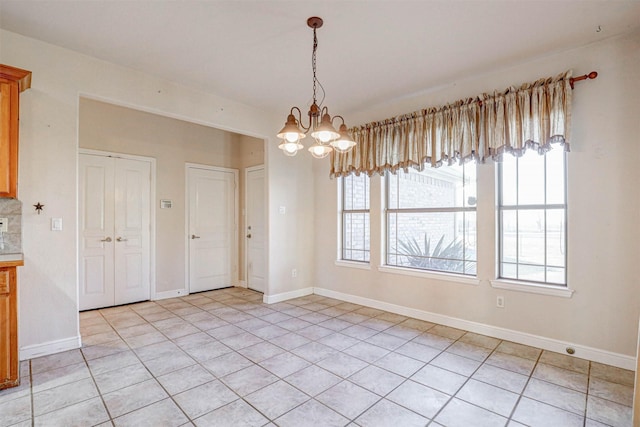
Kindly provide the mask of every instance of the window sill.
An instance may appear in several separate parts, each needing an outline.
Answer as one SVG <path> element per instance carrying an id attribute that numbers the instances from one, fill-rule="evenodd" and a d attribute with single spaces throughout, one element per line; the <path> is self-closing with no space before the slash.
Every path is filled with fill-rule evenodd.
<path id="1" fill-rule="evenodd" d="M 365 270 L 371 270 L 371 267 L 369 262 L 348 261 L 346 260 L 336 260 L 335 263 L 336 266 L 343 267 L 353 268 Z"/>
<path id="2" fill-rule="evenodd" d="M 496 279 L 490 281 L 492 287 L 494 288 L 518 291 L 560 297 L 567 298 L 571 298 L 574 290 L 564 287 L 532 283 L 501 279 Z"/>
<path id="3" fill-rule="evenodd" d="M 442 272 L 428 271 L 399 267 L 384 265 L 378 267 L 378 271 L 385 273 L 396 274 L 425 278 L 443 281 L 448 281 L 468 285 L 480 285 L 480 280 L 474 276 L 467 276 L 458 274 Z"/>

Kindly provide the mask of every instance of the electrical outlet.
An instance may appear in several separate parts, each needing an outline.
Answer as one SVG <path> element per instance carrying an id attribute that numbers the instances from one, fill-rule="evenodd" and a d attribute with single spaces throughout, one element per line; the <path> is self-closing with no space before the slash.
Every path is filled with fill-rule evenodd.
<path id="1" fill-rule="evenodd" d="M 297 276 L 297 269 L 293 269 L 292 268 L 291 273 L 292 278 L 296 278 Z"/>
<path id="2" fill-rule="evenodd" d="M 0 232 L 8 232 L 8 218 L 0 218 Z"/>
<path id="3" fill-rule="evenodd" d="M 505 306 L 505 300 L 503 296 L 497 296 L 496 305 L 499 308 L 504 308 Z"/>

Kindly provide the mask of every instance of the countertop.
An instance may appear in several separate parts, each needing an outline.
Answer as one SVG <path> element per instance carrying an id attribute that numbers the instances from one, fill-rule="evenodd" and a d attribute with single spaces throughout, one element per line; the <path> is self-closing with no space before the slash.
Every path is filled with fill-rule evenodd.
<path id="1" fill-rule="evenodd" d="M 14 253 L 12 254 L 0 254 L 0 267 L 23 266 L 23 253 Z"/>

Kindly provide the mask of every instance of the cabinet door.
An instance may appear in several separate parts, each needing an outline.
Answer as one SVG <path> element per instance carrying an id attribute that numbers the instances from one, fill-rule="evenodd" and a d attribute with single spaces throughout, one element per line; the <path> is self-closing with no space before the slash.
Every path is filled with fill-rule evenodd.
<path id="1" fill-rule="evenodd" d="M 0 197 L 16 197 L 17 185 L 18 145 L 18 85 L 10 82 L 4 79 L 0 78 Z"/>
<path id="2" fill-rule="evenodd" d="M 16 288 L 16 267 L 4 267 L 0 269 L 0 375 L 0 389 L 12 386 L 17 385 L 19 376 L 18 348 L 17 343 L 17 311 Z"/>

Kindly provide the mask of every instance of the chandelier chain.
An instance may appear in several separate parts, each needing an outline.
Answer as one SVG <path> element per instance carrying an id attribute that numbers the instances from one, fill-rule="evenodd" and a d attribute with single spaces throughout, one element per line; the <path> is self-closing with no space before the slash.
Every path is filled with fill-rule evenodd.
<path id="1" fill-rule="evenodd" d="M 317 37 L 316 34 L 316 29 L 314 26 L 313 31 L 314 38 L 313 43 L 312 63 L 313 75 L 313 103 L 316 104 L 316 86 L 317 82 L 316 71 L 316 54 L 318 43 Z"/>

